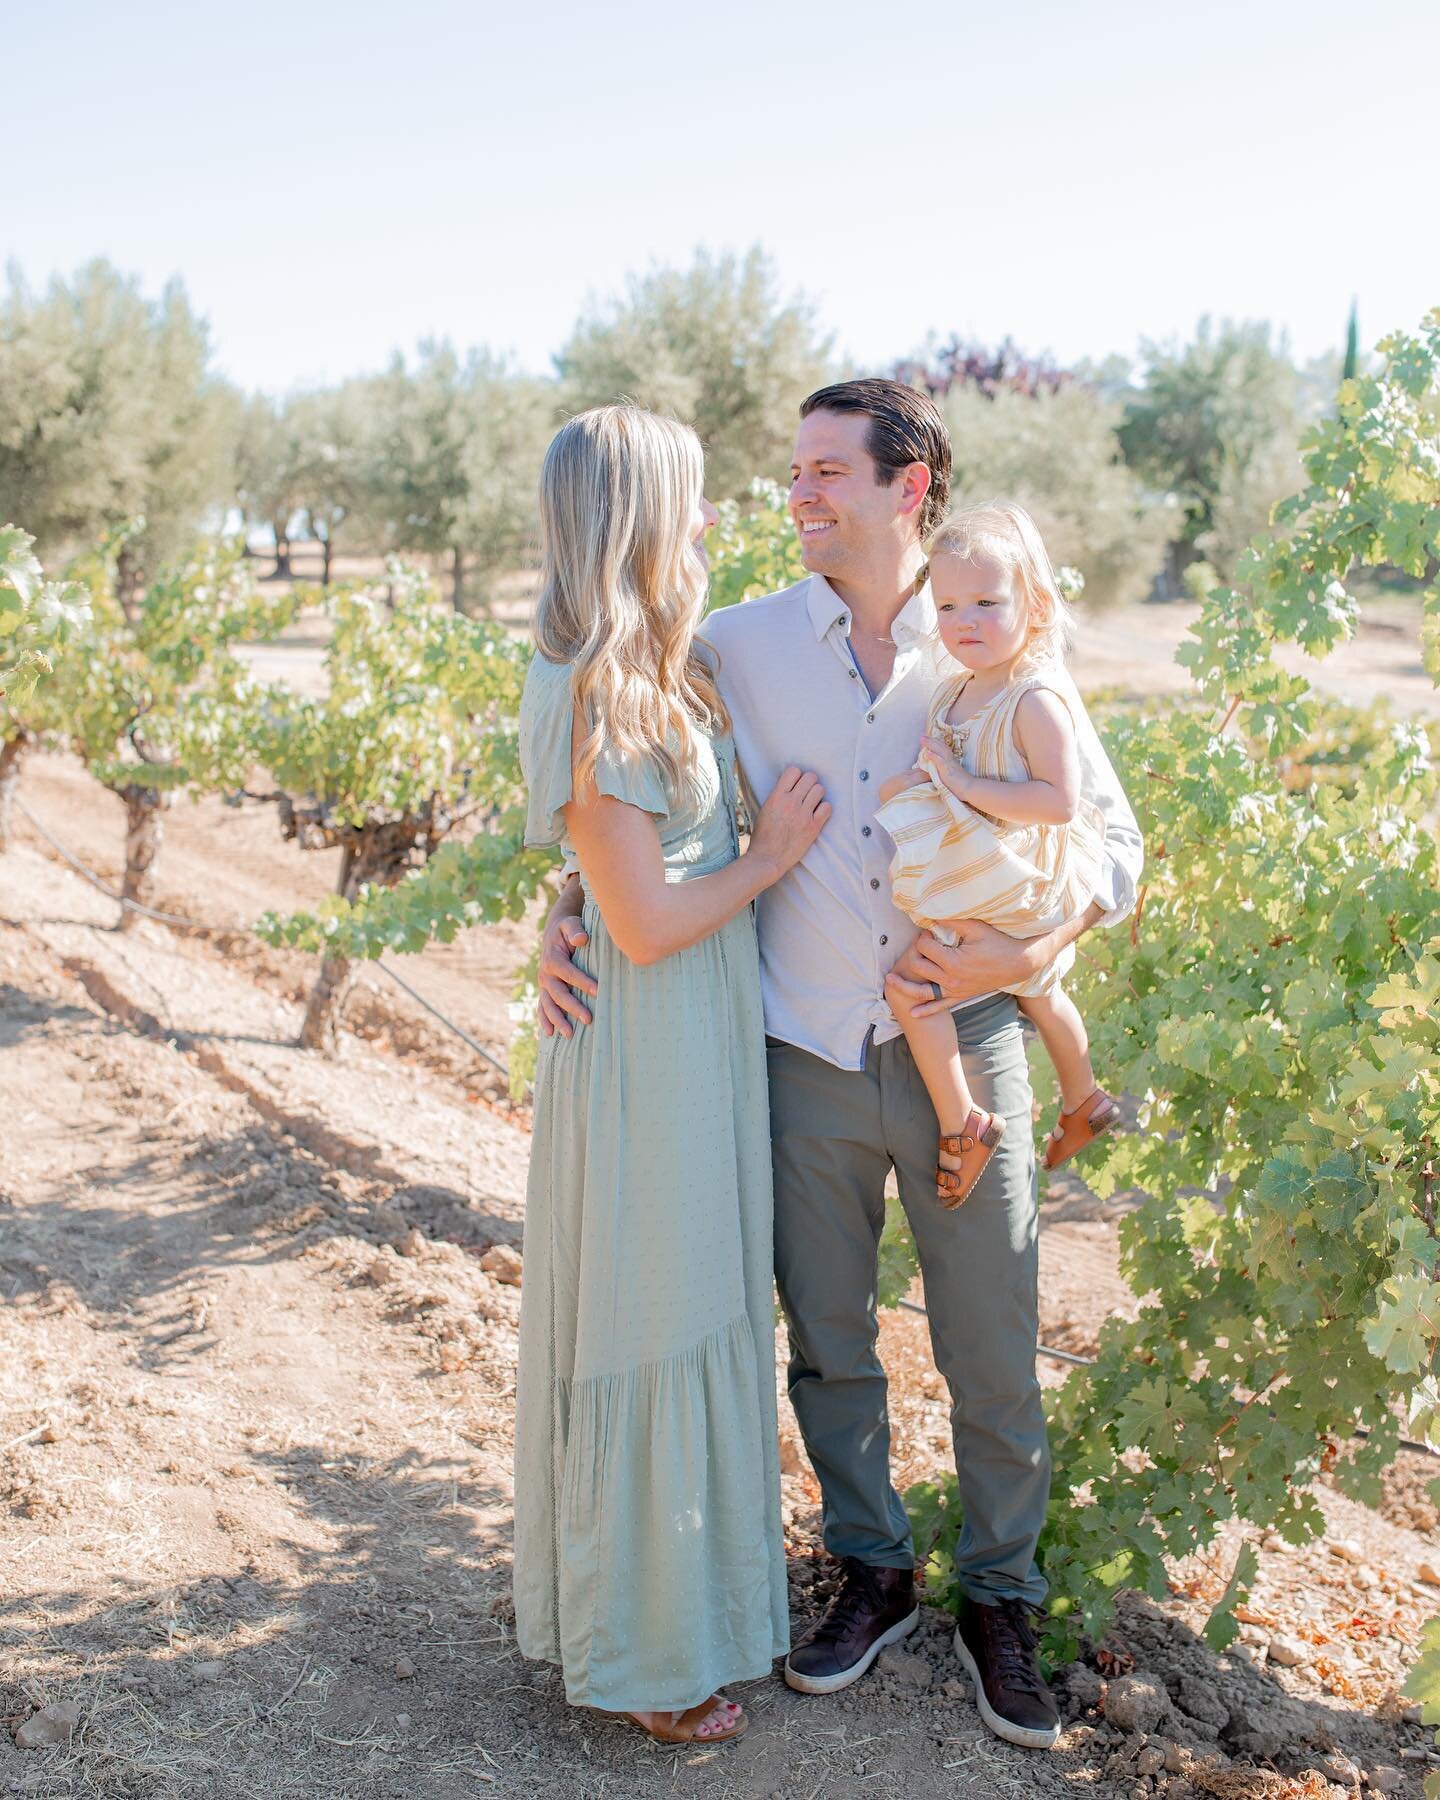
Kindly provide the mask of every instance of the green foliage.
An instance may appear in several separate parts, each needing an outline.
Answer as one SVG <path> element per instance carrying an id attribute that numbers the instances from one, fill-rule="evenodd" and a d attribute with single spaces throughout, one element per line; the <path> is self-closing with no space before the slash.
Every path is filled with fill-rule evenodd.
<path id="1" fill-rule="evenodd" d="M 1422 1632 L 1421 1653 L 1410 1675 L 1404 1690 L 1408 1697 L 1420 1703 L 1422 1722 L 1440 1726 L 1440 1616 L 1429 1621 Z M 1440 1800 L 1440 1771 L 1426 1776 L 1426 1800 Z M 1436 1741 L 1440 1744 L 1440 1732 Z"/>
<path id="2" fill-rule="evenodd" d="M 266 940 L 348 958 L 375 958 L 390 950 L 416 952 L 432 939 L 448 943 L 462 927 L 521 915 L 555 857 L 523 847 L 524 795 L 518 755 L 518 709 L 531 648 L 499 627 L 458 615 L 419 577 L 396 574 L 392 609 L 365 591 L 340 590 L 326 604 L 335 625 L 326 660 L 329 689 L 323 700 L 272 689 L 254 752 L 282 792 L 303 843 L 353 845 L 385 839 L 388 859 L 359 894 L 330 896 L 313 914 L 265 915 L 256 928 Z M 453 828 L 468 820 L 474 837 L 441 845 Z"/>
<path id="3" fill-rule="evenodd" d="M 714 498 L 737 497 L 756 470 L 772 478 L 788 467 L 802 398 L 831 378 L 828 341 L 819 338 L 808 303 L 780 299 L 772 265 L 757 247 L 742 258 L 699 252 L 688 270 L 660 269 L 630 282 L 627 295 L 582 317 L 556 361 L 569 411 L 626 398 L 693 424 L 707 450 L 707 485 Z"/>
<path id="4" fill-rule="evenodd" d="M 554 422 L 554 395 L 546 384 L 514 374 L 484 350 L 461 356 L 446 341 L 426 341 L 411 366 L 398 355 L 384 374 L 365 385 L 369 419 L 363 451 L 365 511 L 386 548 L 404 554 L 450 557 L 456 605 L 462 602 L 465 558 L 477 556 L 490 577 L 511 566 L 528 550 L 535 531 L 535 490 L 540 461 Z"/>
<path id="5" fill-rule="evenodd" d="M 43 695 L 43 706 L 31 723 L 71 743 L 97 779 L 113 789 L 139 785 L 159 790 L 223 791 L 243 787 L 253 768 L 252 724 L 247 714 L 258 692 L 232 648 L 236 642 L 274 636 L 296 612 L 295 599 L 266 600 L 259 595 L 237 543 L 210 543 L 154 582 L 132 608 L 122 607 L 115 591 L 115 555 L 102 551 L 81 559 L 74 567 L 89 591 L 94 617 L 84 653 L 67 659 Z"/>
<path id="6" fill-rule="evenodd" d="M 96 261 L 37 297 L 14 278 L 0 306 L 0 508 L 24 519 L 51 551 L 80 549 L 137 518 L 145 524 L 126 549 L 139 564 L 153 571 L 184 553 L 209 510 L 226 498 L 236 398 L 210 370 L 208 334 L 175 282 L 154 302 L 106 262 Z"/>
<path id="7" fill-rule="evenodd" d="M 523 1100 L 533 1085 L 538 1064 L 539 1038 L 539 961 L 542 939 L 537 935 L 536 943 L 515 981 L 508 1010 L 513 1027 L 508 1056 L 508 1077 L 511 1097 L 517 1101 Z"/>
<path id="8" fill-rule="evenodd" d="M 1204 318 L 1193 342 L 1180 349 L 1146 345 L 1142 386 L 1128 398 L 1118 433 L 1128 464 L 1154 489 L 1177 496 L 1184 512 L 1179 536 L 1230 579 L 1241 551 L 1266 526 L 1272 504 L 1293 488 L 1299 475 L 1295 444 L 1302 418 L 1301 380 L 1286 354 L 1272 343 L 1268 325 L 1224 322 L 1217 327 Z"/>
<path id="9" fill-rule="evenodd" d="M 1324 1467 L 1355 1497 L 1371 1498 L 1402 1432 L 1440 1438 L 1440 1281 L 1430 1161 L 1440 1134 L 1440 911 L 1434 814 L 1440 791 L 1422 729 L 1362 719 L 1363 756 L 1339 742 L 1338 715 L 1274 659 L 1282 642 L 1322 655 L 1352 635 L 1357 611 L 1344 582 L 1353 563 L 1389 561 L 1418 573 L 1440 552 L 1440 313 L 1380 346 L 1384 367 L 1342 388 L 1338 412 L 1304 442 L 1308 488 L 1278 512 L 1285 530 L 1239 559 L 1243 589 L 1216 588 L 1178 658 L 1194 675 L 1201 703 L 1109 720 L 1109 745 L 1147 831 L 1148 878 L 1132 933 L 1095 934 L 1072 980 L 1105 1081 L 1141 1098 L 1140 1129 L 1087 1152 L 1085 1176 L 1100 1195 L 1137 1187 L 1150 1197 L 1121 1227 L 1122 1271 L 1144 1303 L 1137 1321 L 1105 1324 L 1095 1367 L 1074 1373 L 1049 1401 L 1055 1477 L 1042 1555 L 1052 1592 L 1052 1649 L 1103 1632 L 1119 1585 L 1164 1594 L 1167 1558 L 1206 1548 L 1231 1518 L 1302 1541 L 1323 1523 L 1309 1485 Z M 1440 591 L 1425 594 L 1426 629 L 1435 634 Z M 1330 760 L 1305 758 L 1330 729 Z"/>
<path id="10" fill-rule="evenodd" d="M 954 386 L 941 404 L 954 447 L 953 497 L 956 505 L 984 501 L 1000 495 L 1018 500 L 1033 514 L 1054 563 L 1078 566 L 1085 575 L 1087 608 L 1144 598 L 1161 567 L 1167 545 L 1181 527 L 1176 507 L 1148 492 L 1122 458 L 1117 434 L 1121 408 L 1086 385 L 1072 384 L 1027 393 L 1004 387 L 991 396 L 971 384 Z"/>
<path id="11" fill-rule="evenodd" d="M 887 1196 L 885 1221 L 878 1252 L 877 1306 L 893 1307 L 906 1296 L 917 1269 L 917 1260 L 908 1220 L 897 1197 Z"/>
<path id="12" fill-rule="evenodd" d="M 1254 1545 L 1248 1541 L 1241 1544 L 1229 1581 L 1202 1629 L 1206 1642 L 1217 1655 L 1228 1649 L 1238 1635 L 1239 1625 L 1234 1609 L 1246 1598 L 1258 1572 L 1259 1558 Z"/>
<path id="13" fill-rule="evenodd" d="M 780 590 L 800 580 L 805 574 L 797 534 L 789 515 L 785 491 L 776 483 L 759 477 L 751 482 L 744 499 L 719 502 L 719 521 L 706 538 L 710 563 L 709 607 L 712 611 Z"/>
<path id="14" fill-rule="evenodd" d="M 20 722 L 14 709 L 26 706 L 41 679 L 53 673 L 56 655 L 68 638 L 90 625 L 90 598 L 79 583 L 47 581 L 40 563 L 33 553 L 33 538 L 12 524 L 0 528 L 0 741 L 10 735 L 10 727 Z"/>

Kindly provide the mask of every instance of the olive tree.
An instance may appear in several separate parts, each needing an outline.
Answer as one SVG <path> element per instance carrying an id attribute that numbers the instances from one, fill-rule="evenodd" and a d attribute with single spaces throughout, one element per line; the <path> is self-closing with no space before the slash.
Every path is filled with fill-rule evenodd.
<path id="1" fill-rule="evenodd" d="M 556 360 L 566 404 L 572 411 L 625 398 L 691 423 L 707 448 L 707 486 L 716 498 L 739 497 L 756 475 L 775 478 L 788 466 L 802 397 L 832 378 L 829 340 L 819 336 L 811 306 L 802 298 L 783 299 L 771 261 L 757 247 L 745 255 L 698 253 L 688 269 L 659 269 L 631 279 L 625 296 L 590 306 Z"/>

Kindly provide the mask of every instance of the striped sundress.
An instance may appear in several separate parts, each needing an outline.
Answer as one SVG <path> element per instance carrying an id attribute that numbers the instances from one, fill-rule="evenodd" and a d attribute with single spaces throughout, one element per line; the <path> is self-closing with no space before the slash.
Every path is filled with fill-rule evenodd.
<path id="1" fill-rule="evenodd" d="M 934 775 L 927 753 L 922 750 L 917 765 L 931 770 L 931 778 L 892 797 L 875 814 L 896 845 L 890 873 L 895 903 L 917 924 L 948 944 L 957 940 L 943 920 L 974 919 L 1021 939 L 1043 934 L 1084 909 L 1097 889 L 1104 838 L 1104 818 L 1096 804 L 1083 798 L 1071 823 L 1027 825 L 992 818 L 952 794 Z M 943 721 L 973 676 L 967 671 L 938 685 L 927 719 L 926 735 L 942 738 L 969 773 L 978 778 L 1018 782 L 1033 778 L 1013 733 L 1016 710 L 1024 694 L 1039 688 L 1057 694 L 1073 709 L 1074 701 L 1040 672 L 1012 682 L 969 718 L 952 727 Z M 1006 990 L 1021 996 L 1049 993 L 1074 964 L 1074 947 L 1070 947 L 1030 982 Z"/>

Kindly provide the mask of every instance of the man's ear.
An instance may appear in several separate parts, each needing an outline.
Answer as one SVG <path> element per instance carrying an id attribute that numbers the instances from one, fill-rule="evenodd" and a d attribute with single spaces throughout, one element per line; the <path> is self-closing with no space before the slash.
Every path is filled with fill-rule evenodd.
<path id="1" fill-rule="evenodd" d="M 900 476 L 900 499 L 899 516 L 913 516 L 921 508 L 932 483 L 931 471 L 925 463 L 917 461 L 906 465 Z"/>

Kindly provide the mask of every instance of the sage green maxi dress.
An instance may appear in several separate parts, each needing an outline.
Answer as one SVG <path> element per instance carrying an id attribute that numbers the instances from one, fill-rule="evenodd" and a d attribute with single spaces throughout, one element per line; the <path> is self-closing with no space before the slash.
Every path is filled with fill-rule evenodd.
<path id="1" fill-rule="evenodd" d="M 582 914 L 590 940 L 575 958 L 600 984 L 591 1025 L 541 1041 L 525 1231 L 516 1439 L 514 1596 L 521 1653 L 562 1665 L 568 1700 L 611 1710 L 691 1707 L 729 1681 L 764 1676 L 789 1644 L 780 1512 L 773 1339 L 772 1187 L 765 1057 L 756 936 L 749 906 L 707 939 L 643 968 L 615 948 L 592 900 Z M 658 827 L 668 882 L 693 878 L 723 867 L 738 855 L 734 749 L 728 734 L 704 744 L 700 798 L 671 804 L 656 763 L 603 759 L 595 774 L 599 791 L 650 812 Z M 521 760 L 529 791 L 528 844 L 563 844 L 563 806 L 571 797 L 571 669 L 536 656 L 527 679 L 520 719 Z"/>

